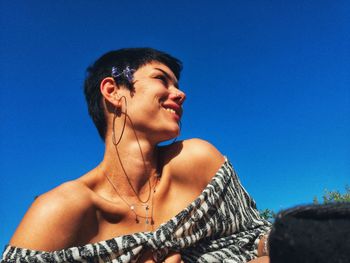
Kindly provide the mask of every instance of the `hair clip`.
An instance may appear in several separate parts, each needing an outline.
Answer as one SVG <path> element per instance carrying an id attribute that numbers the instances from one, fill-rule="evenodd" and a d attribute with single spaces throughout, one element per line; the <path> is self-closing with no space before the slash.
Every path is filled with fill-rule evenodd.
<path id="1" fill-rule="evenodd" d="M 117 67 L 114 66 L 113 65 L 111 74 L 113 78 L 114 78 L 124 77 L 125 78 L 131 83 L 133 79 L 133 74 L 135 71 L 136 70 L 132 69 L 128 66 L 122 71 L 120 72 Z"/>

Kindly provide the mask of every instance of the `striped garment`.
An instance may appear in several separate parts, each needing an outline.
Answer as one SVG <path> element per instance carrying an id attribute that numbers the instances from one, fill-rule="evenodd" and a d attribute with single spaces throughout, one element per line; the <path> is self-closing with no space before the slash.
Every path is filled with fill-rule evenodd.
<path id="1" fill-rule="evenodd" d="M 10 246 L 6 246 L 1 262 L 136 262 L 139 256 L 146 250 L 155 250 L 154 256 L 160 261 L 171 251 L 179 251 L 184 262 L 228 262 L 235 263 L 246 262 L 257 257 L 258 239 L 270 229 L 270 223 L 261 218 L 254 202 L 242 186 L 229 161 L 227 159 L 198 198 L 193 201 L 189 206 L 167 222 L 163 224 L 154 232 L 142 232 L 118 237 L 92 244 L 50 252 L 37 251 Z"/>

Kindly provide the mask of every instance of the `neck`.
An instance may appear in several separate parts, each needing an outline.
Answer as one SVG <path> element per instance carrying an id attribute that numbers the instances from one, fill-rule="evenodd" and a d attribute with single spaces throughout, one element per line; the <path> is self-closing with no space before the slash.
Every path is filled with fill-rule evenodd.
<path id="1" fill-rule="evenodd" d="M 117 146 L 114 145 L 112 139 L 112 134 L 107 134 L 106 139 L 106 148 L 104 158 L 100 166 L 102 173 L 110 178 L 115 186 L 117 187 L 120 194 L 131 198 L 135 198 L 135 192 L 140 199 L 145 200 L 150 191 L 149 186 L 149 179 L 152 186 L 154 182 L 153 178 L 157 173 L 158 163 L 157 146 L 142 138 L 138 138 L 137 134 L 130 130 L 126 129 L 120 142 Z"/>

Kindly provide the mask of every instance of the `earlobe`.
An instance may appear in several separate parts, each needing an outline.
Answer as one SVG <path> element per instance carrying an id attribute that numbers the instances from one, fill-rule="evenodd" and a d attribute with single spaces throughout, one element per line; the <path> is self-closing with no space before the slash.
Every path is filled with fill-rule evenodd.
<path id="1" fill-rule="evenodd" d="M 117 94 L 114 98 L 114 99 L 116 102 L 116 107 L 121 109 L 122 107 L 122 103 L 121 98 L 119 94 Z"/>

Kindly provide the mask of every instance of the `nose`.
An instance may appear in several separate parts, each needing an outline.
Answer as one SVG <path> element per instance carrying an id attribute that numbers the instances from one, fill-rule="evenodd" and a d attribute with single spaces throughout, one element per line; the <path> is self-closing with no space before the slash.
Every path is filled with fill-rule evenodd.
<path id="1" fill-rule="evenodd" d="M 186 96 L 184 92 L 178 89 L 173 89 L 175 90 L 171 92 L 170 97 L 173 101 L 174 100 L 177 104 L 182 105 L 186 98 Z"/>

